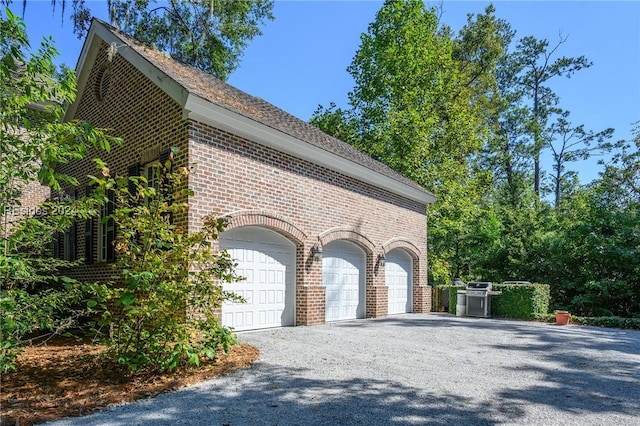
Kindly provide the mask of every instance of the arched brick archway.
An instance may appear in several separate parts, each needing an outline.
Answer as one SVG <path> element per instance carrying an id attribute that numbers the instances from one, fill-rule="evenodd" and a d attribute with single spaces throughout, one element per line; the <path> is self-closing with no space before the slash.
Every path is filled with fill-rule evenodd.
<path id="1" fill-rule="evenodd" d="M 327 230 L 318 236 L 318 240 L 325 250 L 325 257 L 323 257 L 323 287 L 327 289 L 327 298 L 325 316 L 328 321 L 333 313 L 349 308 L 341 304 L 345 303 L 356 312 L 352 317 L 370 317 L 375 316 L 375 312 L 370 309 L 370 300 L 376 300 L 371 297 L 374 281 L 374 261 L 375 245 L 368 237 L 350 227 L 338 227 Z M 324 261 L 329 251 L 334 257 L 342 260 L 337 263 L 331 262 L 327 265 Z M 346 289 L 342 283 L 336 287 L 335 282 L 348 282 L 353 286 L 359 280 L 357 287 Z M 360 262 L 357 258 L 358 249 L 364 256 Z M 353 294 L 358 294 L 358 301 L 353 300 Z M 329 271 L 325 281 L 324 270 Z M 343 274 L 349 275 L 350 279 L 344 279 Z M 349 244 L 356 250 L 350 249 Z M 354 281 L 353 277 L 359 277 Z"/>
<path id="2" fill-rule="evenodd" d="M 369 238 L 351 228 L 344 228 L 333 228 L 319 235 L 320 242 L 323 246 L 333 241 L 342 239 L 351 241 L 355 243 L 363 249 L 369 258 L 374 252 L 375 246 Z"/>
<path id="3" fill-rule="evenodd" d="M 245 226 L 254 226 L 265 227 L 281 234 L 298 246 L 302 245 L 307 238 L 307 234 L 290 221 L 279 215 L 270 212 L 258 210 L 242 210 L 240 211 L 232 212 L 224 215 L 228 220 L 227 230 Z"/>
<path id="4" fill-rule="evenodd" d="M 391 250 L 399 248 L 402 249 L 413 258 L 414 262 L 418 262 L 422 253 L 420 249 L 408 240 L 401 238 L 396 238 L 389 240 L 382 245 L 382 250 L 386 253 L 390 252 Z"/>
<path id="5" fill-rule="evenodd" d="M 304 247 L 307 237 L 306 233 L 289 220 L 271 212 L 256 210 L 241 210 L 222 215 L 229 221 L 220 238 L 220 246 L 230 252 L 237 260 L 237 265 L 246 275 L 246 280 L 235 286 L 249 302 L 244 305 L 228 304 L 222 307 L 221 315 L 223 324 L 231 326 L 239 330 L 298 324 L 297 297 L 298 285 L 302 283 L 300 275 L 300 260 L 304 254 Z M 263 294 L 274 294 L 268 297 Z"/>
<path id="6" fill-rule="evenodd" d="M 388 240 L 382 246 L 383 252 L 388 253 L 394 250 L 399 249 L 411 257 L 412 261 L 412 275 L 411 282 L 413 303 L 412 312 L 429 312 L 431 305 L 431 291 L 430 287 L 426 285 L 426 264 L 423 251 L 407 239 L 400 237 Z"/>

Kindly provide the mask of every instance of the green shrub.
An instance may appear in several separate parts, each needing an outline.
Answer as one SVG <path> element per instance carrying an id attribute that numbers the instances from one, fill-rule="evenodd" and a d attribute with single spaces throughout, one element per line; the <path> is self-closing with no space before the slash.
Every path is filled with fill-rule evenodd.
<path id="1" fill-rule="evenodd" d="M 571 315 L 571 324 L 594 326 L 601 327 L 625 329 L 631 329 L 640 330 L 640 318 L 628 318 L 615 316 L 597 317 L 589 317 L 575 316 Z M 547 322 L 555 322 L 555 314 L 551 313 L 538 319 Z"/>
<path id="2" fill-rule="evenodd" d="M 114 178 L 93 178 L 104 202 L 109 202 L 108 191 L 115 191 L 118 206 L 112 216 L 118 230 L 115 246 L 118 256 L 114 268 L 116 279 L 105 296 L 96 302 L 104 310 L 97 327 L 109 332 L 105 339 L 108 356 L 132 372 L 147 371 L 171 371 L 186 365 L 199 365 L 201 359 L 213 359 L 220 350 L 226 351 L 236 340 L 230 329 L 219 324 L 216 314 L 226 300 L 242 302 L 241 298 L 223 289 L 222 284 L 241 280 L 234 271 L 235 263 L 226 251 L 217 251 L 211 242 L 216 241 L 226 225 L 226 220 L 211 215 L 206 217 L 200 230 L 190 231 L 174 223 L 171 218 L 183 215 L 187 208 L 186 199 L 193 193 L 180 184 L 188 172 L 185 167 L 171 173 L 171 163 L 157 165 L 158 187 L 149 184 L 144 177 Z"/>
<path id="3" fill-rule="evenodd" d="M 544 322 L 555 323 L 556 319 L 555 318 L 555 314 L 553 313 L 548 313 L 544 315 L 541 315 L 535 318 L 536 321 Z"/>
<path id="4" fill-rule="evenodd" d="M 492 296 L 492 315 L 499 317 L 530 320 L 543 318 L 548 313 L 550 297 L 550 287 L 546 284 L 533 284 L 529 285 L 517 284 L 493 284 L 493 290 L 502 292 L 501 295 Z"/>
<path id="5" fill-rule="evenodd" d="M 121 142 L 81 121 L 62 122 L 65 106 L 75 101 L 76 75 L 66 67 L 58 68 L 55 64 L 58 53 L 51 39 L 43 39 L 39 47 L 28 42 L 26 25 L 6 7 L 0 11 L 0 300 L 0 375 L 18 368 L 17 357 L 26 345 L 45 341 L 53 335 L 66 333 L 78 326 L 78 321 L 91 311 L 85 300 L 99 287 L 63 276 L 65 270 L 81 261 L 62 260 L 53 255 L 54 237 L 71 229 L 75 221 L 87 219 L 94 214 L 95 200 L 76 200 L 72 192 L 78 185 L 77 179 L 61 172 L 56 166 L 81 158 L 91 149 L 109 151 L 111 144 Z M 22 205 L 24 189 L 40 183 L 49 186 L 52 191 L 50 200 L 31 207 Z M 36 110 L 33 105 L 43 106 Z"/>
<path id="6" fill-rule="evenodd" d="M 626 329 L 633 329 L 640 330 L 640 318 L 627 318 L 615 316 L 603 317 L 573 317 L 572 315 L 571 321 L 575 324 L 595 326 L 604 327 Z"/>

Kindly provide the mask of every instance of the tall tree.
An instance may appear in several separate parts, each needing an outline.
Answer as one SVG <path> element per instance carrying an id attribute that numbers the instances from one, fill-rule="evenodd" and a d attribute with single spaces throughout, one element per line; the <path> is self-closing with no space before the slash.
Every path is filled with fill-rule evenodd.
<path id="1" fill-rule="evenodd" d="M 498 86 L 499 69 L 497 66 L 503 59 L 515 33 L 506 21 L 495 16 L 495 9 L 494 5 L 488 5 L 483 14 L 474 15 L 470 13 L 467 17 L 467 23 L 460 30 L 456 37 L 451 33 L 450 37 L 453 41 L 453 58 L 459 65 L 462 85 L 471 88 L 473 92 L 472 99 L 481 106 L 478 111 L 484 115 L 483 119 L 489 124 L 495 125 L 496 115 L 502 106 Z M 451 32 L 447 27 L 443 27 L 443 34 Z"/>
<path id="2" fill-rule="evenodd" d="M 585 130 L 585 125 L 573 126 L 569 119 L 570 111 L 561 111 L 555 123 L 550 126 L 544 138 L 548 141 L 548 146 L 551 150 L 553 159 L 553 174 L 551 178 L 555 197 L 554 203 L 556 208 L 560 205 L 564 183 L 568 179 L 572 172 L 566 170 L 567 163 L 588 159 L 593 156 L 602 155 L 609 152 L 621 143 L 615 144 L 607 142 L 613 135 L 614 129 L 610 128 L 597 132 Z"/>
<path id="3" fill-rule="evenodd" d="M 37 50 L 29 56 L 30 46 L 24 23 L 7 8 L 0 16 L 0 139 L 0 307 L 1 314 L 0 331 L 3 340 L 0 349 L 0 373 L 13 369 L 19 349 L 34 335 L 56 333 L 73 326 L 82 311 L 83 299 L 92 288 L 71 278 L 62 276 L 60 270 L 73 264 L 73 256 L 53 257 L 54 234 L 71 230 L 74 221 L 88 218 L 98 207 L 98 199 L 71 200 L 58 191 L 63 187 L 77 187 L 78 181 L 73 177 L 60 173 L 55 166 L 80 158 L 91 148 L 107 150 L 117 140 L 83 122 L 60 122 L 67 103 L 72 102 L 75 96 L 75 74 L 69 69 L 57 70 L 53 62 L 57 52 L 51 39 L 45 39 Z M 49 186 L 59 196 L 28 209 L 22 203 L 25 190 L 42 182 Z"/>
<path id="4" fill-rule="evenodd" d="M 500 193 L 500 200 L 513 209 L 521 208 L 532 173 L 528 173 L 531 158 L 528 154 L 528 140 L 526 123 L 530 121 L 530 111 L 525 102 L 525 91 L 517 83 L 518 75 L 521 70 L 518 65 L 513 62 L 512 53 L 505 50 L 499 60 L 497 65 L 496 78 L 497 92 L 495 97 L 497 108 L 493 134 L 489 135 L 485 156 L 486 161 L 493 172 L 495 189 Z"/>
<path id="5" fill-rule="evenodd" d="M 361 43 L 348 70 L 356 83 L 349 95 L 349 109 L 343 110 L 334 106 L 318 109 L 311 121 L 324 130 L 350 142 L 436 193 L 438 201 L 430 213 L 431 274 L 440 282 L 449 280 L 466 266 L 465 240 L 471 238 L 468 223 L 479 214 L 478 201 L 488 183 L 487 175 L 480 170 L 476 162 L 481 147 L 486 139 L 488 110 L 492 104 L 491 93 L 495 92 L 495 65 L 508 43 L 508 25 L 494 17 L 494 10 L 491 5 L 485 13 L 477 16 L 470 15 L 467 24 L 456 37 L 449 28 L 441 27 L 436 9 L 426 7 L 421 0 L 389 0 L 384 3 L 366 32 L 361 35 Z"/>
<path id="6" fill-rule="evenodd" d="M 559 48 L 566 42 L 567 37 L 561 37 L 555 45 L 550 46 L 548 40 L 539 40 L 532 36 L 528 36 L 519 40 L 513 57 L 514 67 L 521 70 L 517 82 L 525 91 L 532 104 L 531 108 L 532 114 L 529 129 L 533 142 L 531 150 L 534 164 L 534 190 L 539 199 L 541 182 L 541 172 L 540 155 L 546 144 L 543 136 L 543 132 L 547 124 L 549 116 L 558 99 L 548 83 L 555 77 L 570 77 L 577 71 L 592 65 L 584 56 L 574 57 L 562 57 L 553 59 Z"/>
<path id="7" fill-rule="evenodd" d="M 617 193 L 625 200 L 625 204 L 632 202 L 640 203 L 640 122 L 636 122 L 636 126 L 633 130 L 634 137 L 632 141 L 624 145 L 620 151 L 616 153 L 611 164 L 606 169 L 603 175 L 603 180 L 612 183 L 610 189 L 617 188 Z"/>
<path id="8" fill-rule="evenodd" d="M 359 126 L 356 118 L 353 116 L 352 111 L 340 108 L 332 101 L 328 107 L 324 107 L 320 104 L 310 118 L 310 123 L 327 133 L 345 142 L 357 147 L 362 147 L 362 141 L 361 136 L 358 132 Z"/>
<path id="9" fill-rule="evenodd" d="M 273 0 L 142 0 L 107 0 L 110 23 L 132 37 L 167 52 L 174 58 L 194 66 L 225 81 L 238 66 L 244 50 L 252 39 L 262 34 L 261 27 L 267 21 L 272 19 Z M 79 38 L 84 36 L 88 30 L 92 14 L 89 1 L 81 0 L 72 0 L 72 16 L 74 31 Z M 52 0 L 52 7 L 60 6 L 63 17 L 68 0 Z M 13 0 L 1 0 L 10 4 Z M 26 6 L 27 0 L 22 3 Z"/>

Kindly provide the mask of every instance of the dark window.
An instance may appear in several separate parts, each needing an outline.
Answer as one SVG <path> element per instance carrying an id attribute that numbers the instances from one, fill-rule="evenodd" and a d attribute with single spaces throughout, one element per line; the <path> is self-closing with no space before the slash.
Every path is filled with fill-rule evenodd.
<path id="1" fill-rule="evenodd" d="M 103 262 L 115 262 L 115 249 L 114 245 L 115 239 L 115 223 L 113 219 L 105 219 L 114 213 L 115 209 L 115 192 L 111 190 L 107 192 L 107 202 L 101 206 L 98 237 L 98 261 Z"/>

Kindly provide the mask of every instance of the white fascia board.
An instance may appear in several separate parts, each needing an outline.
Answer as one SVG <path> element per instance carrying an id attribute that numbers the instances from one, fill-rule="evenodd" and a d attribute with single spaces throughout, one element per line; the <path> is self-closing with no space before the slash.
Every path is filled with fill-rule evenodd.
<path id="1" fill-rule="evenodd" d="M 185 105 L 185 110 L 188 118 L 195 120 L 246 138 L 262 145 L 327 168 L 417 202 L 428 204 L 436 201 L 436 197 L 428 193 L 381 174 L 324 149 L 320 148 L 249 118 L 208 101 L 194 94 L 190 94 Z"/>
<path id="2" fill-rule="evenodd" d="M 95 25 L 92 25 L 85 39 L 76 67 L 77 91 L 75 100 L 65 111 L 64 121 L 68 121 L 74 118 L 78 106 L 84 91 L 90 72 L 90 66 L 85 66 L 85 64 L 92 65 L 97 55 L 99 41 L 95 37 Z"/>
<path id="3" fill-rule="evenodd" d="M 114 44 L 117 51 L 116 55 L 121 55 L 137 69 L 180 105 L 184 106 L 189 92 L 171 78 L 161 71 L 124 42 L 103 25 L 94 21 L 91 26 L 82 49 L 76 68 L 77 82 L 77 92 L 78 96 L 76 100 L 67 110 L 65 116 L 65 121 L 72 119 L 75 114 L 80 98 L 85 91 L 85 87 L 100 46 L 100 42 L 103 41 L 108 45 Z"/>

